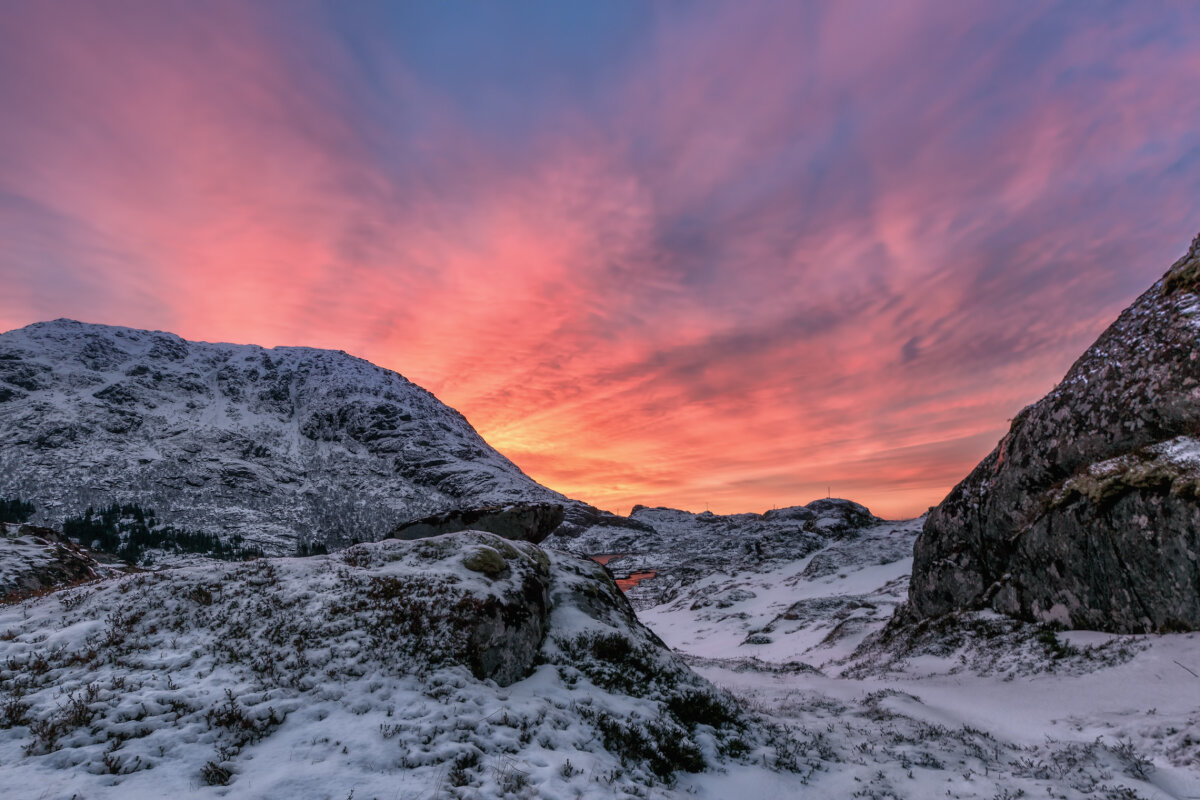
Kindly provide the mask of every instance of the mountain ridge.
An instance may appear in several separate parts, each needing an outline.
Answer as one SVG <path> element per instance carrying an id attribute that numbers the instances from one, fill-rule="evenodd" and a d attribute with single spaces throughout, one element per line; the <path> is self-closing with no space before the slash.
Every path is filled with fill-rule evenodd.
<path id="1" fill-rule="evenodd" d="M 568 529 L 609 515 L 538 484 L 485 441 L 463 415 L 398 373 L 340 351 L 304 347 L 192 342 L 170 333 L 58 319 L 0 333 L 0 492 L 34 501 L 39 510 L 33 521 L 57 525 L 66 517 L 112 502 L 137 502 L 180 526 L 235 536 L 273 553 L 291 552 L 303 540 L 337 545 L 379 538 L 399 522 L 454 507 L 523 501 L 560 503 L 568 508 Z"/>

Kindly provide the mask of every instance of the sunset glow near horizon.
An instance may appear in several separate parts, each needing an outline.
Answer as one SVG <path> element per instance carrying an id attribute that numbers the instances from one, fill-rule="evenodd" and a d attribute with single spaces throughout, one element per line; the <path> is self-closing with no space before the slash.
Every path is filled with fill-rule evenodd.
<path id="1" fill-rule="evenodd" d="M 1200 4 L 547 2 L 543 3 L 6 2 L 0 9 L 0 331 L 55 317 L 171 331 L 189 339 L 341 349 L 401 373 L 462 412 L 491 444 L 549 488 L 623 514 L 635 503 L 728 513 L 799 504 L 832 492 L 896 519 L 933 505 L 993 447 L 1019 409 L 1047 392 L 1102 329 L 1184 251 L 1200 219 Z"/>

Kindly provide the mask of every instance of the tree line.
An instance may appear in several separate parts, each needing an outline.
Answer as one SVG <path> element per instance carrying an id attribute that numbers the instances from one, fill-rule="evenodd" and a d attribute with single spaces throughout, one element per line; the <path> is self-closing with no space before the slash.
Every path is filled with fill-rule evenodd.
<path id="1" fill-rule="evenodd" d="M 19 523 L 24 523 L 34 514 L 36 510 L 33 504 L 17 498 L 0 498 L 0 522 Z"/>
<path id="2" fill-rule="evenodd" d="M 82 516 L 68 518 L 63 524 L 63 534 L 84 546 L 114 555 L 133 565 L 146 559 L 148 550 L 162 550 L 180 553 L 193 553 L 224 560 L 243 560 L 263 556 L 261 549 L 243 545 L 241 535 L 235 535 L 227 542 L 214 534 L 184 530 L 158 522 L 154 511 L 132 503 L 114 504 L 98 510 L 89 507 Z"/>

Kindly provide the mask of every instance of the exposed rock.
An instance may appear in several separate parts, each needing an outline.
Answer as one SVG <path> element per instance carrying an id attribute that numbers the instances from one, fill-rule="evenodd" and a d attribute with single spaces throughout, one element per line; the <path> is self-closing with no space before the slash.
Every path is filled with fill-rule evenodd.
<path id="1" fill-rule="evenodd" d="M 917 542 L 910 594 L 911 613 L 930 618 L 957 610 L 987 607 L 1023 619 L 1119 632 L 1200 629 L 1200 331 L 1200 297 L 1196 296 L 1200 262 L 1199 236 L 1184 256 L 1108 328 L 1048 396 L 1020 412 L 995 450 L 932 511 Z"/>
<path id="2" fill-rule="evenodd" d="M 549 619 L 550 564 L 544 552 L 529 543 L 507 541 L 491 533 L 468 531 L 414 542 L 388 541 L 351 547 L 338 556 L 352 568 L 328 613 L 345 614 L 352 624 L 373 632 L 373 648 L 395 648 L 397 658 L 406 657 L 418 665 L 466 664 L 477 679 L 489 679 L 504 687 L 526 676 L 532 669 L 546 633 Z"/>
<path id="3" fill-rule="evenodd" d="M 563 541 L 585 535 L 593 529 L 607 529 L 611 535 L 640 538 L 642 534 L 652 534 L 656 531 L 652 526 L 632 517 L 624 517 L 577 502 L 566 504 L 564 521 L 553 533 L 560 548 Z M 634 506 L 634 513 L 644 506 Z"/>
<path id="4" fill-rule="evenodd" d="M 550 503 L 519 503 L 505 506 L 488 506 L 476 508 L 451 510 L 401 524 L 390 533 L 388 538 L 412 540 L 467 530 L 477 530 L 490 532 L 511 540 L 540 543 L 563 522 L 564 506 Z"/>
<path id="5" fill-rule="evenodd" d="M 52 589 L 94 579 L 105 570 L 92 556 L 56 531 L 37 526 L 0 523 L 0 601 L 23 598 Z"/>
<path id="6" fill-rule="evenodd" d="M 504 572 L 507 566 L 502 555 L 495 548 L 483 547 L 463 557 L 463 564 L 472 571 L 481 572 L 493 578 Z"/>

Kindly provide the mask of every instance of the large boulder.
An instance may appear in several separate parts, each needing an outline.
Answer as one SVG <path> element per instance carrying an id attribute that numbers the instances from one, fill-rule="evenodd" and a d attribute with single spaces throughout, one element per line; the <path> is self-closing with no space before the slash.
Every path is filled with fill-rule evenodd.
<path id="1" fill-rule="evenodd" d="M 733 760 L 757 764 L 796 752 L 790 739 L 780 740 L 691 670 L 644 627 L 602 566 L 591 560 L 474 530 L 409 542 L 394 540 L 360 544 L 330 555 L 223 563 L 208 562 L 103 580 L 0 608 L 0 786 L 35 786 L 48 797 L 192 796 L 204 783 L 234 788 L 203 790 L 232 797 L 344 796 L 347 785 L 365 797 L 428 796 L 430 786 L 449 786 L 459 797 L 648 797 L 683 771 L 698 771 Z M 528 780 L 511 778 L 517 764 Z"/>
<path id="2" fill-rule="evenodd" d="M 562 523 L 564 518 L 563 506 L 551 503 L 516 503 L 503 506 L 488 506 L 465 509 L 455 509 L 403 523 L 394 528 L 386 538 L 412 540 L 469 530 L 487 531 L 510 540 L 540 543 Z"/>
<path id="3" fill-rule="evenodd" d="M 909 611 L 918 617 L 933 617 L 957 610 L 987 607 L 1018 618 L 1117 632 L 1200 630 L 1200 267 L 1199 236 L 1184 257 L 1118 317 L 1048 396 L 1020 412 L 997 447 L 930 514 L 915 547 Z"/>
<path id="4" fill-rule="evenodd" d="M 341 555 L 354 570 L 346 575 L 346 585 L 358 590 L 343 593 L 343 601 L 330 607 L 350 616 L 371 631 L 380 633 L 378 645 L 401 652 L 408 643 L 415 661 L 460 663 L 468 666 L 475 677 L 506 686 L 526 676 L 534 666 L 547 629 L 549 613 L 549 562 L 542 551 L 526 543 L 512 543 L 492 534 L 474 531 L 407 545 L 396 541 L 352 547 Z"/>

